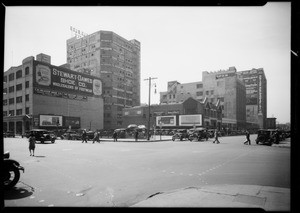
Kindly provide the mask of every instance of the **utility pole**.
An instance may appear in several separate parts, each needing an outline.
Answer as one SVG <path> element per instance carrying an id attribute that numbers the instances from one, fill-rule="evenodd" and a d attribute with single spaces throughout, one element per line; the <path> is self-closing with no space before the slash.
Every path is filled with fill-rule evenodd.
<path id="1" fill-rule="evenodd" d="M 144 79 L 144 80 L 148 80 L 149 82 L 149 93 L 148 108 L 148 125 L 147 138 L 148 142 L 150 139 L 150 102 L 151 98 L 150 100 L 151 94 L 151 80 L 157 79 L 158 78 L 153 78 L 149 77 L 148 79 Z"/>

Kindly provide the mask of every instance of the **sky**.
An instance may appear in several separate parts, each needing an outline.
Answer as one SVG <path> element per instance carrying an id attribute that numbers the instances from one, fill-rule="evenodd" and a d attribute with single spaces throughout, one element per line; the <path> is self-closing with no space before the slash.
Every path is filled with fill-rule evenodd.
<path id="1" fill-rule="evenodd" d="M 276 117 L 278 123 L 285 123 L 290 122 L 290 93 L 291 87 L 290 80 L 291 8 L 291 2 L 272 2 L 260 7 L 203 7 L 199 6 L 189 7 L 156 7 L 102 6 L 86 7 L 12 6 L 6 7 L 5 26 L 4 72 L 12 66 L 20 66 L 24 58 L 42 53 L 51 55 L 51 64 L 58 66 L 66 63 L 66 40 L 75 35 L 70 31 L 70 26 L 89 34 L 102 30 L 112 31 L 128 40 L 135 39 L 141 42 L 141 103 L 148 103 L 148 81 L 143 80 L 155 76 L 151 89 L 151 104 L 159 103 L 159 92 L 167 91 L 167 82 L 176 80 L 183 83 L 202 81 L 202 71 L 212 71 L 225 70 L 233 66 L 239 71 L 250 70 L 254 68 L 263 68 L 267 79 L 267 117 Z M 156 95 L 154 91 L 154 82 L 156 86 Z"/>

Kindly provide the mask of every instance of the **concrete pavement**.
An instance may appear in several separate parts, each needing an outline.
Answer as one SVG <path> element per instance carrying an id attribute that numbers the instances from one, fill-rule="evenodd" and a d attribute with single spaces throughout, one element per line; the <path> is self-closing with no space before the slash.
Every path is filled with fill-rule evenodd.
<path id="1" fill-rule="evenodd" d="M 290 211 L 290 189 L 288 188 L 271 187 L 267 186 L 251 185 L 228 185 L 211 185 L 200 187 L 190 187 L 167 192 L 160 192 L 150 196 L 147 199 L 133 205 L 132 207 L 198 207 L 235 208 L 233 207 L 242 208 L 261 208 L 267 211 Z"/>

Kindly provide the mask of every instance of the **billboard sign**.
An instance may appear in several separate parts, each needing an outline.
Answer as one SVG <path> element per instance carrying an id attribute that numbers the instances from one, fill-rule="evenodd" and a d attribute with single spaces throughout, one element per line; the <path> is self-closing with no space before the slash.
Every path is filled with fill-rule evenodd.
<path id="1" fill-rule="evenodd" d="M 54 115 L 39 115 L 39 126 L 44 127 L 55 127 L 60 126 L 61 128 L 62 124 L 62 116 Z"/>
<path id="2" fill-rule="evenodd" d="M 176 116 L 157 116 L 156 119 L 156 126 L 176 126 Z"/>
<path id="3" fill-rule="evenodd" d="M 64 116 L 64 126 L 67 127 L 75 128 L 79 128 L 81 127 L 80 122 L 80 117 L 74 117 Z"/>
<path id="4" fill-rule="evenodd" d="M 36 61 L 35 62 L 33 76 L 33 84 L 34 88 L 45 89 L 52 91 L 62 92 L 84 96 L 100 96 L 102 93 L 102 83 L 100 79 L 94 76 L 89 75 L 82 73 L 70 70 L 62 67 L 58 67 Z"/>
<path id="5" fill-rule="evenodd" d="M 202 114 L 195 114 L 193 115 L 179 115 L 179 126 L 202 126 Z"/>

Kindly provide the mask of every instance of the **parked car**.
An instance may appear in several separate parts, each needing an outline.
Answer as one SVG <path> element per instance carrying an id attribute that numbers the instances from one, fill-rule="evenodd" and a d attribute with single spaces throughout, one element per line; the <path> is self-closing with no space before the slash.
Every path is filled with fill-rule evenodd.
<path id="1" fill-rule="evenodd" d="M 187 129 L 178 129 L 172 137 L 172 140 L 175 141 L 175 139 L 180 139 L 181 142 L 183 139 L 188 139 L 189 137 L 189 135 Z"/>
<path id="2" fill-rule="evenodd" d="M 257 133 L 256 144 L 262 144 L 271 146 L 272 144 L 276 142 L 275 134 L 276 130 L 277 129 L 259 129 Z"/>
<path id="3" fill-rule="evenodd" d="M 44 129 L 32 129 L 30 132 L 31 135 L 32 133 L 35 137 L 36 141 L 41 141 L 39 142 L 44 143 L 46 141 L 51 141 L 51 143 L 54 143 L 55 141 L 55 137 L 51 136 L 51 134 L 48 130 Z"/>
<path id="4" fill-rule="evenodd" d="M 189 140 L 192 141 L 195 139 L 197 139 L 199 141 L 205 138 L 206 138 L 208 133 L 207 134 L 206 128 L 200 127 L 199 127 L 195 129 L 190 129 Z"/>
<path id="5" fill-rule="evenodd" d="M 8 131 L 3 133 L 3 137 L 15 137 L 15 133 L 12 131 Z"/>
<path id="6" fill-rule="evenodd" d="M 74 131 L 68 130 L 68 131 L 64 133 L 61 137 L 62 139 L 69 140 L 81 140 L 81 136 L 82 134 L 76 131 Z"/>

